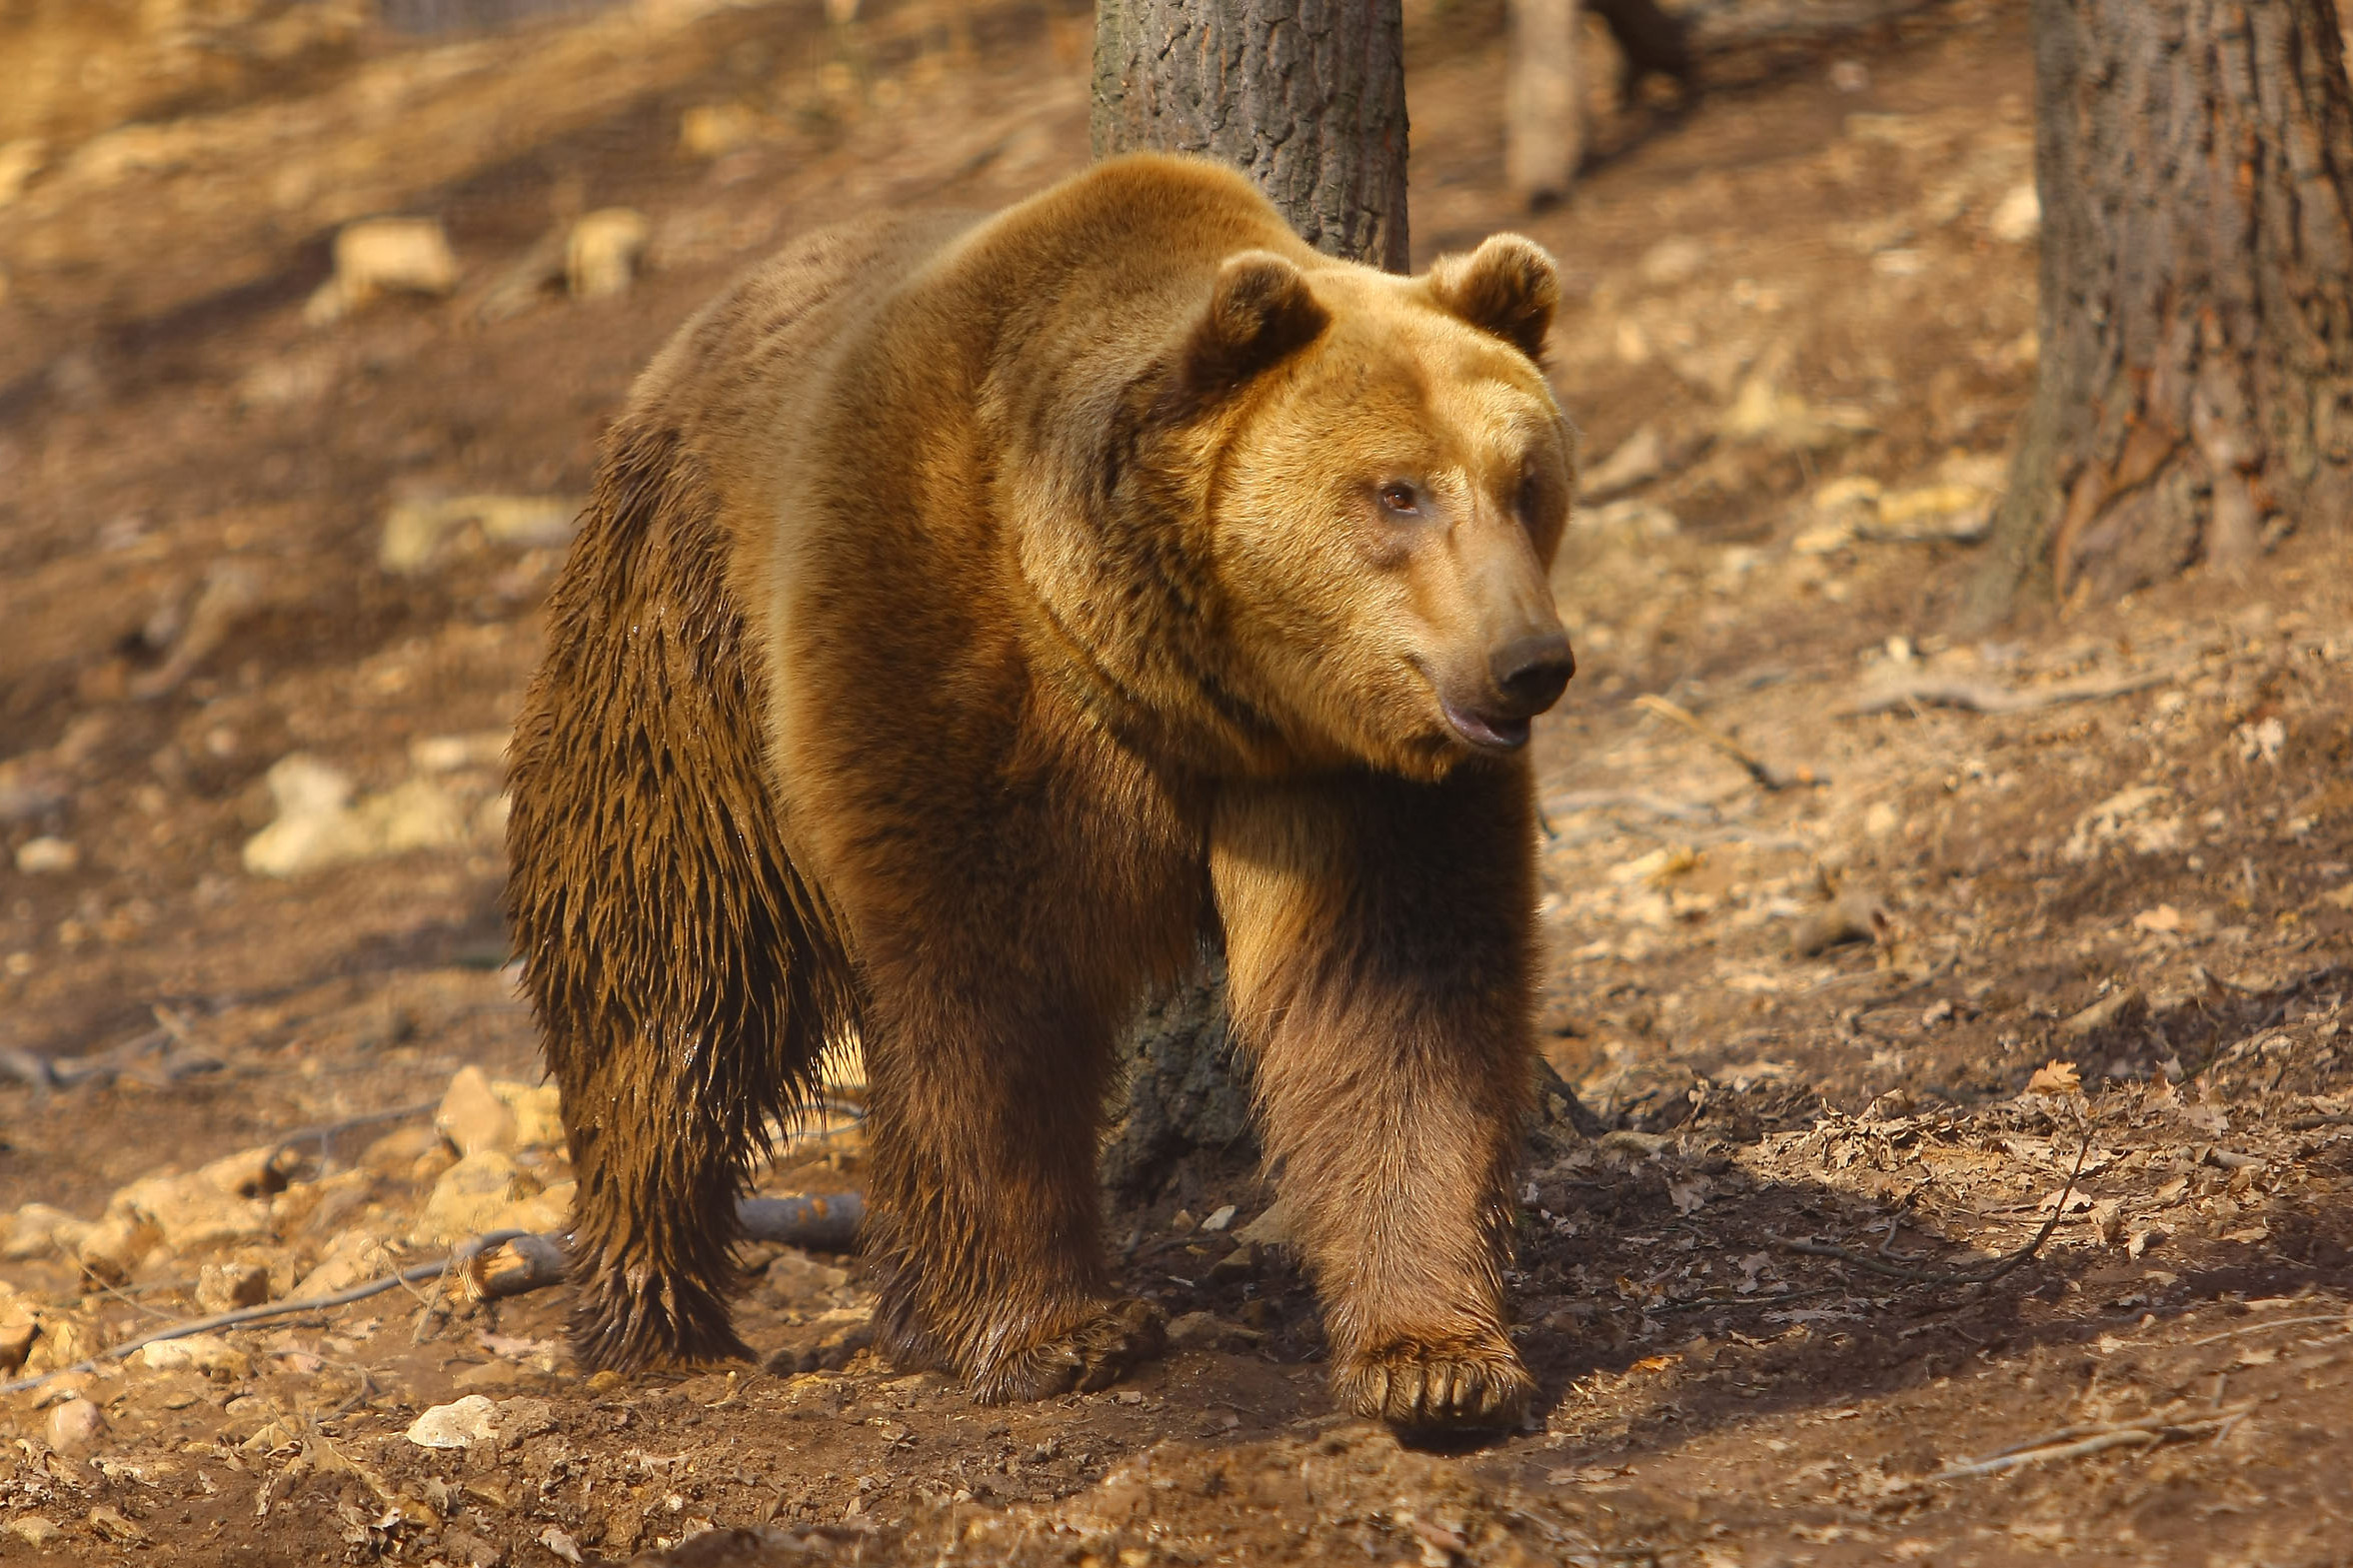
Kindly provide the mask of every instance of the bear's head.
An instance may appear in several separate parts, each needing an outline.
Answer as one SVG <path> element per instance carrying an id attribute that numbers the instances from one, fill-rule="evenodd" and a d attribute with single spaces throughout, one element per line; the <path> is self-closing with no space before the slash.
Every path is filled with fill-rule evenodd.
<path id="1" fill-rule="evenodd" d="M 1556 703 L 1575 666 L 1547 579 L 1572 496 L 1575 439 L 1537 365 L 1558 297 L 1554 264 L 1532 241 L 1505 234 L 1408 280 L 1354 265 L 1249 250 L 1225 259 L 1180 348 L 1163 412 L 1194 431 L 1212 477 L 1200 501 L 1216 582 L 1248 699 L 1315 757 L 1433 780 L 1473 757 L 1509 754 L 1526 745 L 1531 719 Z"/>

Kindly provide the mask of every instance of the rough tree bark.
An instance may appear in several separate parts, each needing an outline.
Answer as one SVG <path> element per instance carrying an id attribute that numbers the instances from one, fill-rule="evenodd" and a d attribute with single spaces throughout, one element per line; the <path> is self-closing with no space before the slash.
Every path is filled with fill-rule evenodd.
<path id="1" fill-rule="evenodd" d="M 1096 157 L 1147 149 L 1200 153 L 1246 171 L 1308 242 L 1326 253 L 1403 272 L 1408 264 L 1406 188 L 1407 131 L 1400 0 L 1098 0 L 1092 143 Z"/>
<path id="2" fill-rule="evenodd" d="M 1134 150 L 1185 151 L 1212 157 L 1246 171 L 1307 241 L 1326 253 L 1402 272 L 1409 265 L 1406 188 L 1407 137 L 1400 0 L 1098 0 L 1091 142 L 1097 158 Z M 1160 1187 L 1182 1161 L 1197 1152 L 1254 1157 L 1244 1065 L 1235 1055 L 1223 1004 L 1220 963 L 1207 953 L 1200 975 L 1150 1007 L 1132 1037 L 1128 1110 L 1105 1153 L 1105 1180 L 1114 1190 L 1135 1196 Z"/>
<path id="3" fill-rule="evenodd" d="M 2228 568 L 2248 562 L 2271 530 L 2341 524 L 2353 492 L 2353 107 L 2333 0 L 2035 0 L 2037 184 L 2043 215 L 2038 381 L 1992 538 L 1993 557 L 1971 590 L 1977 620 L 1999 619 L 2025 594 L 2108 600 L 2201 562 Z"/>
<path id="4" fill-rule="evenodd" d="M 1400 0 L 1098 0 L 1092 146 L 1097 158 L 1134 150 L 1185 151 L 1213 157 L 1246 171 L 1307 241 L 1326 253 L 1402 272 L 1409 266 L 1406 188 L 1407 133 Z M 1197 976 L 1149 1006 L 1129 1040 L 1128 1108 L 1105 1151 L 1104 1178 L 1113 1191 L 1135 1197 L 1158 1190 L 1194 1154 L 1255 1158 L 1244 1063 L 1235 1052 L 1223 1001 L 1221 959 L 1206 950 Z M 1591 1125 L 1569 1087 L 1549 1074 L 1541 1100 L 1548 1121 Z"/>
<path id="5" fill-rule="evenodd" d="M 1516 199 L 1534 210 L 1565 198 L 1576 175 L 1583 153 L 1583 125 L 1578 58 L 1581 11 L 1579 0 L 1509 0 L 1510 48 L 1505 85 L 1504 156 L 1506 182 Z"/>

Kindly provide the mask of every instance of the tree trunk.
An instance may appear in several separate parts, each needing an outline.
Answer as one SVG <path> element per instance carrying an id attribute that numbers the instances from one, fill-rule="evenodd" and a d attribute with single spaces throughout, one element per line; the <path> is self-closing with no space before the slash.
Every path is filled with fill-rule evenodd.
<path id="1" fill-rule="evenodd" d="M 1092 137 L 1096 157 L 1147 149 L 1204 154 L 1247 172 L 1309 244 L 1328 254 L 1403 272 L 1408 266 L 1406 186 L 1407 133 L 1400 0 L 1098 0 Z"/>
<path id="2" fill-rule="evenodd" d="M 2333 0 L 2035 0 L 2037 184 L 2043 215 L 2038 382 L 1971 608 L 1979 621 L 1998 619 L 2024 594 L 2054 594 L 2064 602 L 2111 599 L 2201 562 L 2223 569 L 2245 564 L 2271 535 L 2298 526 L 2340 526 L 2353 493 L 2353 107 Z"/>
<path id="3" fill-rule="evenodd" d="M 1138 149 L 1200 153 L 1244 170 L 1307 241 L 1325 253 L 1403 273 L 1409 266 L 1406 189 L 1407 134 L 1400 0 L 1098 0 L 1092 146 L 1098 158 Z M 1224 1004 L 1221 957 L 1211 946 L 1193 977 L 1149 1006 L 1128 1039 L 1127 1108 L 1104 1153 L 1105 1182 L 1123 1197 L 1141 1198 L 1165 1189 L 1196 1158 L 1255 1160 L 1245 1062 L 1236 1054 Z M 1541 1097 L 1546 1121 L 1587 1128 L 1591 1118 L 1556 1076 Z"/>
<path id="4" fill-rule="evenodd" d="M 1581 162 L 1583 143 L 1577 44 L 1581 25 L 1579 0 L 1510 0 L 1510 46 L 1505 87 L 1505 177 L 1513 196 L 1532 210 L 1545 207 L 1566 197 Z"/>

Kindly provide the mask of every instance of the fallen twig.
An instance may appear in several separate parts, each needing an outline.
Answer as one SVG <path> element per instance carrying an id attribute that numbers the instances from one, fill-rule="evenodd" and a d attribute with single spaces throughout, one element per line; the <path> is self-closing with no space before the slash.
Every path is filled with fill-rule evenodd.
<path id="1" fill-rule="evenodd" d="M 147 1345 L 225 1328 L 345 1305 L 428 1279 L 457 1275 L 475 1300 L 517 1295 L 560 1282 L 563 1276 L 563 1238 L 520 1230 L 502 1230 L 468 1239 L 445 1255 L 330 1293 L 296 1300 L 271 1302 L 197 1319 L 178 1322 L 112 1345 L 83 1362 L 0 1384 L 0 1394 L 23 1392 L 67 1373 L 92 1371 L 104 1362 L 121 1359 Z M 854 1193 L 794 1197 L 748 1198 L 739 1202 L 739 1223 L 744 1238 L 839 1251 L 852 1247 L 865 1212 L 863 1197 Z M 502 1245 L 516 1253 L 516 1265 L 491 1273 L 478 1273 L 477 1266 Z"/>
<path id="2" fill-rule="evenodd" d="M 2200 1347 L 2248 1335 L 2280 1328 L 2326 1324 L 2353 1329 L 2353 1311 L 2333 1314 L 2295 1317 L 2248 1325 L 2207 1336 L 2188 1342 L 2188 1347 Z"/>
<path id="3" fill-rule="evenodd" d="M 2012 714 L 2085 701 L 2097 701 L 2137 692 L 2169 682 L 2182 673 L 2184 666 L 2165 666 L 2118 678 L 2064 682 L 2037 688 L 2009 689 L 1948 677 L 1921 676 L 1879 687 L 1861 697 L 1842 713 L 1846 717 L 1859 717 L 1912 708 L 1942 707 L 1988 715 Z"/>
<path id="4" fill-rule="evenodd" d="M 2087 1128 L 2072 1171 L 2053 1211 L 2029 1241 L 1988 1268 L 1974 1271 L 1936 1271 L 1905 1268 L 1846 1248 L 1819 1243 L 1773 1238 L 1770 1243 L 1783 1251 L 1831 1258 L 1876 1274 L 1918 1284 L 1949 1286 L 1993 1283 L 2024 1264 L 2040 1251 L 2067 1211 L 2067 1203 L 2088 1154 L 2092 1134 Z M 1644 1308 L 1646 1312 L 1688 1311 L 1711 1307 L 1738 1308 L 1772 1305 L 1840 1291 L 1843 1284 L 1794 1288 L 1755 1296 L 1693 1297 Z"/>
<path id="5" fill-rule="evenodd" d="M 2081 1457 L 2116 1447 L 2145 1446 L 2197 1436 L 2233 1424 L 2254 1407 L 2250 1403 L 2189 1422 L 2153 1416 L 2139 1421 L 2098 1426 L 2072 1426 L 2014 1445 L 1984 1459 L 1950 1467 L 1925 1478 L 1932 1483 L 1988 1475 L 2030 1464 Z"/>
<path id="6" fill-rule="evenodd" d="M 1993 1283 L 2037 1255 L 2068 1211 L 2068 1204 L 2088 1154 L 2092 1136 L 2087 1126 L 2072 1169 L 2051 1212 L 2030 1241 L 1986 1269 L 1971 1271 L 1920 1270 L 1887 1263 L 1873 1256 L 1830 1244 L 1774 1238 L 1771 1244 L 1784 1251 L 1834 1259 L 1871 1273 L 1914 1283 L 1950 1286 Z"/>
<path id="7" fill-rule="evenodd" d="M 1709 726 L 1678 705 L 1653 694 L 1641 694 L 1633 699 L 1634 706 L 1677 725 L 1723 755 L 1739 764 L 1757 784 L 1770 791 L 1799 786 L 1821 786 L 1829 781 L 1806 767 L 1789 773 L 1770 765 L 1729 736 Z"/>

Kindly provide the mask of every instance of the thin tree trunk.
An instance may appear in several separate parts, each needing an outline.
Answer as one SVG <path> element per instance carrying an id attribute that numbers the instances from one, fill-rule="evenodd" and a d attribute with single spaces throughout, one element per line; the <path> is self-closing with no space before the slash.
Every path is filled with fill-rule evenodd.
<path id="1" fill-rule="evenodd" d="M 1141 149 L 1204 154 L 1245 171 L 1307 241 L 1325 253 L 1402 272 L 1409 266 L 1406 185 L 1407 136 L 1400 0 L 1098 0 L 1091 143 L 1098 158 Z M 1129 1040 L 1128 1110 L 1105 1152 L 1104 1177 L 1113 1190 L 1133 1198 L 1162 1189 L 1195 1157 L 1255 1159 L 1245 1067 L 1230 1035 L 1218 954 L 1206 952 L 1197 974 L 1149 1008 Z"/>
<path id="2" fill-rule="evenodd" d="M 1308 242 L 1326 253 L 1402 272 L 1408 267 L 1406 187 L 1407 134 L 1400 0 L 1099 0 L 1091 139 L 1096 157 L 1145 148 L 1205 154 L 1247 172 Z"/>
<path id="3" fill-rule="evenodd" d="M 2227 569 L 2248 562 L 2268 535 L 2301 526 L 2340 527 L 2353 494 L 2353 107 L 2333 0 L 2035 0 L 2037 183 L 2043 214 L 2038 381 L 1993 537 L 1995 555 L 1971 591 L 1976 619 L 1996 620 L 2024 594 L 2054 593 L 2064 601 L 2111 599 L 2200 562 Z"/>
<path id="4" fill-rule="evenodd" d="M 1582 159 L 1583 133 L 1577 44 L 1581 23 L 1579 0 L 1510 0 L 1510 45 L 1505 86 L 1505 177 L 1513 196 L 1533 210 L 1565 198 Z"/>

